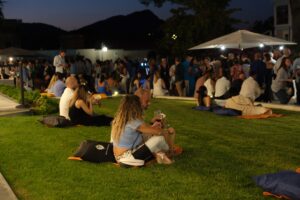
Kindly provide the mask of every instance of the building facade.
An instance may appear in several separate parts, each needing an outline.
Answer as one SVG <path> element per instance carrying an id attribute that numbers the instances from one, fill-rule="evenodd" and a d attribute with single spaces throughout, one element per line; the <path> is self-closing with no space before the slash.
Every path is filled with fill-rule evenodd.
<path id="1" fill-rule="evenodd" d="M 286 40 L 293 41 L 293 31 L 292 29 L 293 21 L 290 2 L 289 0 L 274 0 L 274 28 L 275 28 L 274 32 L 275 36 Z"/>

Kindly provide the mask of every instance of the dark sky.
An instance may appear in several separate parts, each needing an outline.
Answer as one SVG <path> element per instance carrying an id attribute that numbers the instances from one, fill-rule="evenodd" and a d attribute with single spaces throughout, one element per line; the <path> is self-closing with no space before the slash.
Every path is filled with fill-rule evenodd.
<path id="1" fill-rule="evenodd" d="M 21 19 L 25 22 L 38 22 L 47 23 L 61 28 L 67 30 L 75 29 L 115 15 L 125 15 L 135 11 L 143 10 L 148 8 L 141 4 L 140 4 L 138 0 L 7 0 L 4 9 L 4 14 L 6 18 L 15 19 Z M 256 19 L 265 19 L 272 15 L 273 7 L 272 9 L 273 0 L 232 0 L 231 6 L 233 7 L 242 8 L 242 11 L 236 14 L 235 17 L 250 21 L 254 21 Z M 167 4 L 162 8 L 156 8 L 152 6 L 148 7 L 150 9 L 162 19 L 166 19 L 170 15 L 169 11 L 172 6 L 171 4 Z"/>

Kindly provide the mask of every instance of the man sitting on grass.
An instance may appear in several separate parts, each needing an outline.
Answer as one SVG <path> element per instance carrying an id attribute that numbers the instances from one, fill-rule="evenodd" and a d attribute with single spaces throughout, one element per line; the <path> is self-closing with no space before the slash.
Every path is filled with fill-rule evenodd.
<path id="1" fill-rule="evenodd" d="M 66 79 L 66 88 L 60 99 L 59 108 L 60 112 L 60 116 L 64 116 L 66 119 L 70 120 L 69 116 L 69 112 L 70 102 L 74 94 L 75 89 L 78 87 L 78 83 L 77 79 L 73 76 L 71 76 Z"/>
<path id="2" fill-rule="evenodd" d="M 151 96 L 151 92 L 142 88 L 139 88 L 135 93 L 135 95 L 139 97 L 143 110 L 147 110 L 150 104 Z M 174 146 L 175 136 L 175 129 L 171 128 L 173 134 L 167 135 L 166 139 L 168 143 L 170 151 L 170 154 L 179 154 L 183 151 L 182 150 L 180 147 L 176 146 Z M 155 115 L 151 120 L 151 122 L 153 127 L 162 128 L 166 128 L 163 122 L 162 117 L 161 115 Z"/>

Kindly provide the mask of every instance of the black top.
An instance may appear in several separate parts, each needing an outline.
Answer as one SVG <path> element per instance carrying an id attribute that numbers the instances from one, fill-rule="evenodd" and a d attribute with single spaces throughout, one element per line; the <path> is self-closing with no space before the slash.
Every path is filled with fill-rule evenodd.
<path id="1" fill-rule="evenodd" d="M 178 64 L 177 66 L 176 64 L 175 73 L 175 80 L 176 82 L 184 80 L 184 68 L 182 64 Z"/>
<path id="2" fill-rule="evenodd" d="M 71 120 L 72 123 L 76 125 L 93 126 L 110 126 L 111 122 L 113 119 L 113 118 L 108 116 L 102 115 L 92 116 L 88 115 L 81 107 L 80 109 L 76 108 L 75 103 L 69 110 L 69 116 Z"/>
<path id="3" fill-rule="evenodd" d="M 71 120 L 72 123 L 75 124 L 82 124 L 82 125 L 86 124 L 86 122 L 92 117 L 86 113 L 85 112 L 82 108 L 78 109 L 75 105 L 75 103 L 69 110 L 69 116 Z"/>

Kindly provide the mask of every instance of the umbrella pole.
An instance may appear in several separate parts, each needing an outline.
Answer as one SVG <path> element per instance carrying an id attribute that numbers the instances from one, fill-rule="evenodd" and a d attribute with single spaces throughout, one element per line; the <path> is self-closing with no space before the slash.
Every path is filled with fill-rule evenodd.
<path id="1" fill-rule="evenodd" d="M 19 63 L 20 71 L 20 80 L 21 84 L 20 82 L 21 92 L 21 106 L 20 104 L 19 108 L 24 108 L 25 106 L 24 92 L 24 88 L 23 73 L 23 67 L 22 62 Z"/>

